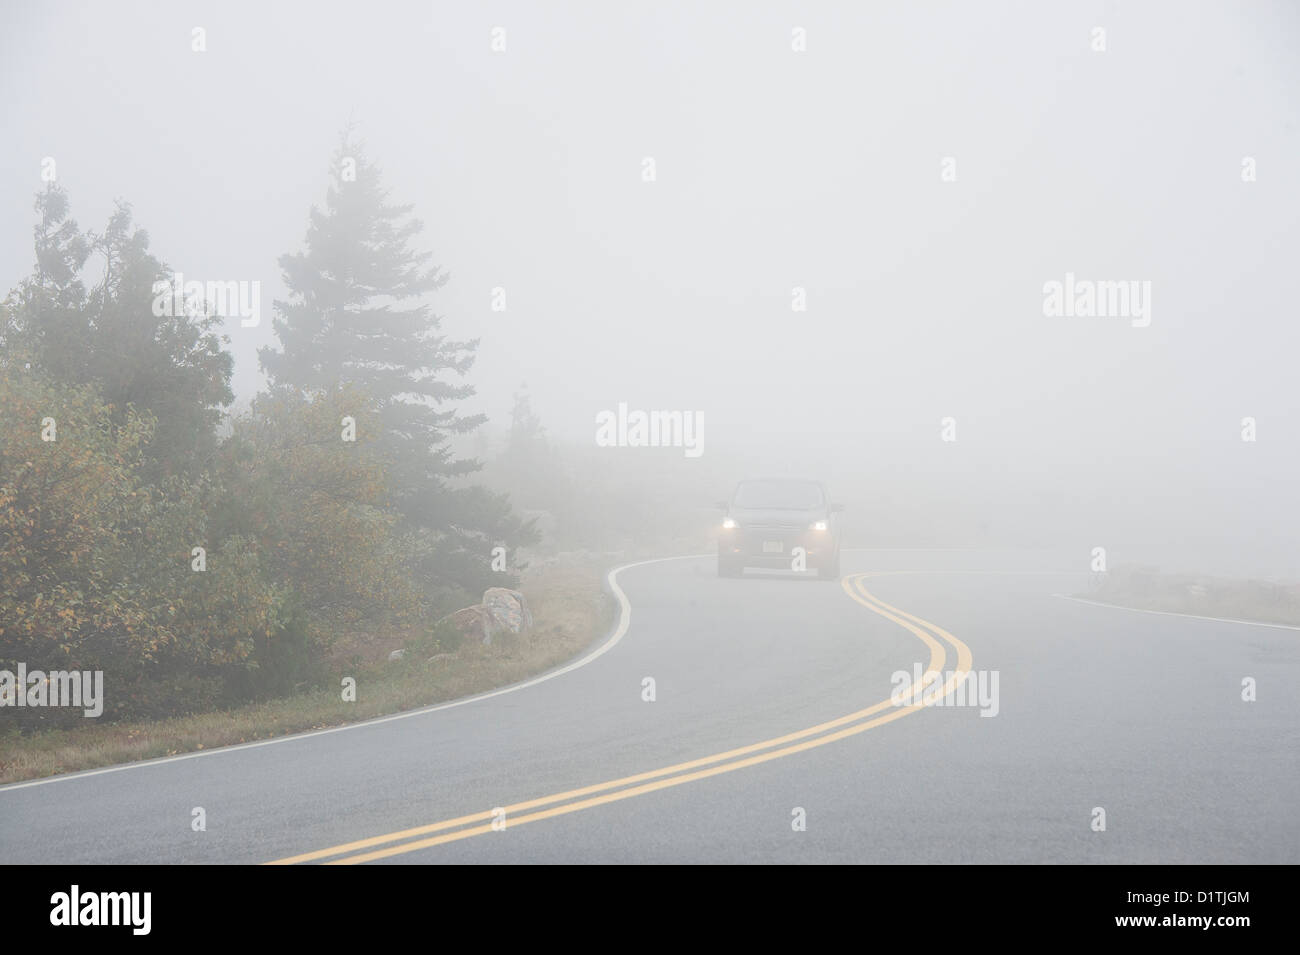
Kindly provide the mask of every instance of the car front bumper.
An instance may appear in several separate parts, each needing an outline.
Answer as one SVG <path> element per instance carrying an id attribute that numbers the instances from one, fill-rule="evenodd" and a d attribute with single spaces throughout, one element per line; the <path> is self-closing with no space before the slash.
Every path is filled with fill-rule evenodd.
<path id="1" fill-rule="evenodd" d="M 797 548 L 803 548 L 806 566 L 814 566 L 833 557 L 837 549 L 837 541 L 832 531 L 817 531 L 802 527 L 741 526 L 733 529 L 723 529 L 718 542 L 718 557 L 737 566 L 765 567 L 791 569 Z"/>

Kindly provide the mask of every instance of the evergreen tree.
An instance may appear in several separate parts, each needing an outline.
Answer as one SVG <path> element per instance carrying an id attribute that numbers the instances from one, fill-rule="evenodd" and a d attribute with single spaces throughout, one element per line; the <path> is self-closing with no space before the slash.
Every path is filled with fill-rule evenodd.
<path id="1" fill-rule="evenodd" d="M 420 548 L 422 574 L 473 589 L 502 582 L 489 571 L 491 547 L 531 542 L 534 533 L 511 514 L 508 499 L 479 487 L 457 485 L 454 481 L 479 469 L 478 461 L 455 457 L 450 439 L 482 426 L 484 415 L 462 416 L 453 403 L 472 396 L 475 389 L 463 379 L 473 363 L 478 340 L 455 341 L 440 332 L 441 320 L 422 299 L 448 281 L 429 254 L 411 247 L 424 225 L 411 215 L 412 206 L 392 203 L 378 168 L 366 159 L 362 146 L 346 129 L 334 154 L 324 209 L 312 207 L 303 251 L 282 256 L 279 261 L 290 297 L 275 303 L 273 326 L 281 347 L 262 349 L 259 356 L 273 388 L 291 388 L 301 393 L 332 392 L 350 384 L 374 402 L 380 424 L 390 492 Z"/>
<path id="2" fill-rule="evenodd" d="M 538 416 L 533 412 L 526 382 L 514 395 L 511 416 L 511 424 L 507 454 L 518 467 L 525 468 L 539 464 L 547 449 L 545 430 Z"/>

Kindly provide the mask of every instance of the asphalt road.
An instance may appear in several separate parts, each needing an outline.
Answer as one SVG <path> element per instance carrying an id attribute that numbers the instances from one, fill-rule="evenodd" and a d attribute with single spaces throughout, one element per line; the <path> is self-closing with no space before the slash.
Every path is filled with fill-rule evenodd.
<path id="1" fill-rule="evenodd" d="M 628 567 L 616 577 L 629 605 L 626 630 L 589 661 L 533 685 L 444 708 L 334 731 L 0 789 L 0 856 L 10 863 L 249 863 L 281 860 L 414 863 L 523 862 L 865 862 L 1295 863 L 1300 860 L 1300 631 L 1105 608 L 1056 596 L 1087 590 L 1087 577 L 1037 555 L 950 551 L 846 551 L 840 583 L 759 574 L 719 580 L 710 558 L 673 559 Z M 893 706 L 891 674 L 940 661 L 942 670 L 997 676 L 997 716 L 980 716 L 980 706 Z M 206 810 L 207 831 L 191 831 L 191 810 Z M 1257 702 L 1240 699 L 1246 676 L 1257 682 Z M 1105 832 L 1093 831 L 1096 806 L 1105 809 Z M 654 701 L 643 699 L 645 678 L 654 679 Z"/>

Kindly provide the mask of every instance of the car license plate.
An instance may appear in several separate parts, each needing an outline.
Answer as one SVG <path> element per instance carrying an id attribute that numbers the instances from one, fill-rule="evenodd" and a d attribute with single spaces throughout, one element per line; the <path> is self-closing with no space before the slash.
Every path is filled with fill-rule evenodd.
<path id="1" fill-rule="evenodd" d="M 780 541 L 763 541 L 763 553 L 767 554 L 772 553 L 779 554 L 783 552 L 783 543 Z"/>

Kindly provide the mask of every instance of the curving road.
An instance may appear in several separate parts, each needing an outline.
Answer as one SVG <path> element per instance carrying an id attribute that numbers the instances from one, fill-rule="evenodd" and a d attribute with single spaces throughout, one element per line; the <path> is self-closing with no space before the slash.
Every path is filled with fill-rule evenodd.
<path id="1" fill-rule="evenodd" d="M 1293 630 L 1106 608 L 1056 597 L 1086 589 L 1087 575 L 1052 570 L 1043 556 L 966 551 L 847 551 L 840 583 L 759 574 L 719 580 L 710 558 L 674 558 L 631 565 L 610 576 L 624 609 L 620 628 L 583 658 L 538 681 L 458 703 L 333 731 L 0 788 L 0 854 L 9 862 L 111 863 L 386 862 L 1013 862 L 1300 862 L 1300 826 L 1293 811 L 1300 795 L 1300 634 Z M 948 673 L 947 692 L 967 670 L 997 689 L 996 716 L 982 716 L 979 705 L 894 705 L 892 675 L 918 666 Z M 1240 700 L 1244 677 L 1256 679 L 1258 702 Z M 206 810 L 207 832 L 191 831 L 191 809 Z M 1093 832 L 1094 807 L 1105 809 L 1106 830 Z"/>

